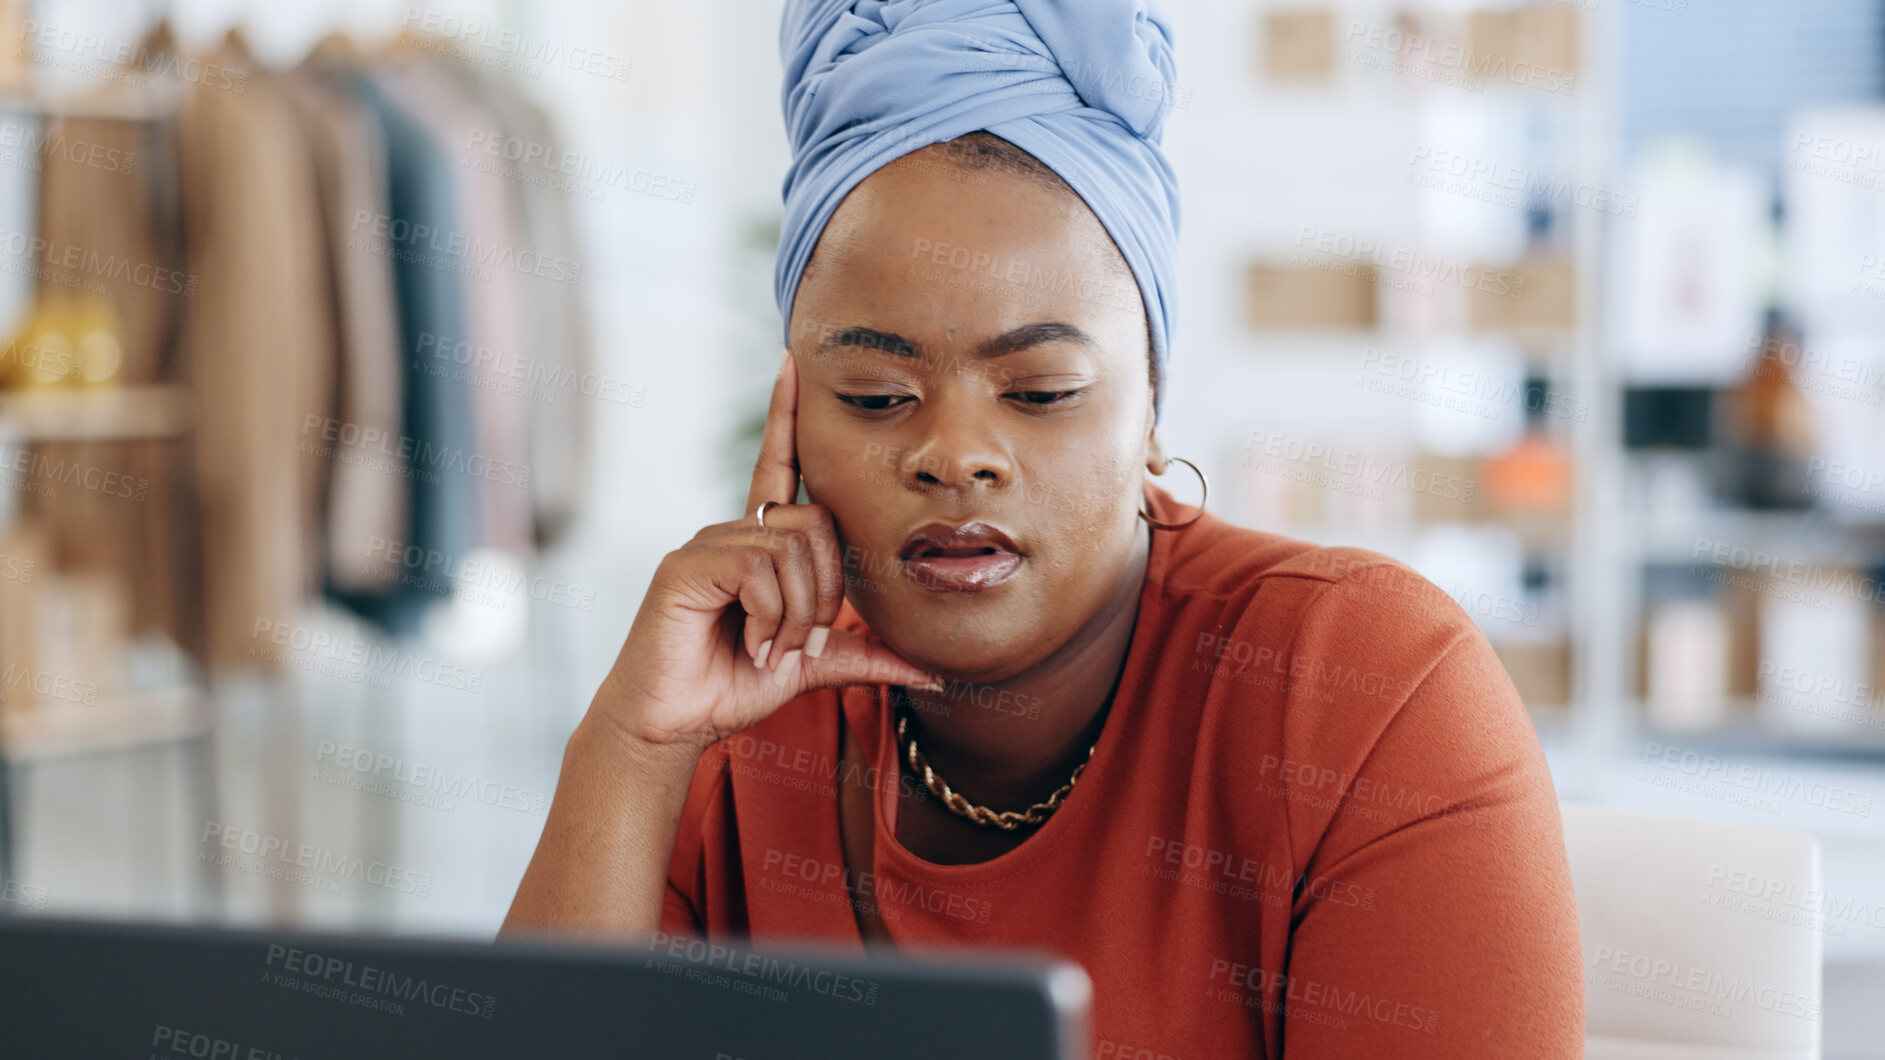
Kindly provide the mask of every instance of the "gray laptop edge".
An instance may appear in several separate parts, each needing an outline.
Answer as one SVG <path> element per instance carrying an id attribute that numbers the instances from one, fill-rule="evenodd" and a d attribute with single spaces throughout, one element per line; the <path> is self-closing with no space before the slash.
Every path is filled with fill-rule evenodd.
<path id="1" fill-rule="evenodd" d="M 845 954 L 809 946 L 782 947 L 661 935 L 627 947 L 538 940 L 496 943 L 0 915 L 0 1054 L 11 1057 L 211 1058 L 215 1060 L 306 1060 L 369 1057 L 639 1057 L 743 1060 L 862 1057 L 1071 1059 L 1087 1057 L 1091 981 L 1075 963 L 1044 955 L 1001 951 Z"/>

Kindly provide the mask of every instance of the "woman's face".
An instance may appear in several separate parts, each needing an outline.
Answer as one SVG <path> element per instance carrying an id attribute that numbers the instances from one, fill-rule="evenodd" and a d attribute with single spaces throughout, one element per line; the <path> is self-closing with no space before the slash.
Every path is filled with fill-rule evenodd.
<path id="1" fill-rule="evenodd" d="M 1116 592 L 1131 560 L 1144 468 L 1165 468 L 1153 431 L 1145 311 L 1131 272 L 1098 220 L 1076 195 L 1007 171 L 964 168 L 935 145 L 899 159 L 866 178 L 844 200 L 825 229 L 795 296 L 790 336 L 800 375 L 796 439 L 802 479 L 810 497 L 830 510 L 845 548 L 846 596 L 878 637 L 914 664 L 962 681 L 992 682 L 1031 668 L 1070 640 Z M 957 525 L 981 519 L 1012 542 L 973 540 L 910 545 L 912 533 L 930 523 Z"/>

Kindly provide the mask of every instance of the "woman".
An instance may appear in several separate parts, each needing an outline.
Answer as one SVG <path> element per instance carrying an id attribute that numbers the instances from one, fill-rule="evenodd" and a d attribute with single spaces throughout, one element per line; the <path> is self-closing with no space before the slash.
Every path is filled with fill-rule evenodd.
<path id="1" fill-rule="evenodd" d="M 1053 950 L 1079 961 L 1092 976 L 1098 1056 L 1569 1056 L 1581 1053 L 1582 989 L 1574 907 L 1553 787 L 1521 702 L 1474 622 L 1443 592 L 1391 558 L 1238 528 L 1144 480 L 1169 466 L 1156 429 L 1171 323 L 1177 189 L 1157 144 L 1172 73 L 1164 12 L 1147 0 L 828 0 L 788 4 L 784 40 L 793 149 L 778 279 L 788 338 L 744 518 L 708 527 L 662 561 L 617 661 L 571 739 L 545 830 L 504 927 L 632 936 L 654 931 L 918 946 L 949 943 Z"/>

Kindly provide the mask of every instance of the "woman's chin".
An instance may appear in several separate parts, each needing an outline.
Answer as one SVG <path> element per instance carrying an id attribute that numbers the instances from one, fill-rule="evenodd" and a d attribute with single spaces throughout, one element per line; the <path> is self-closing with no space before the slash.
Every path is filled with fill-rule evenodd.
<path id="1" fill-rule="evenodd" d="M 873 628 L 873 632 L 903 658 L 919 668 L 944 678 L 951 686 L 988 684 L 1010 677 L 1026 668 L 1025 661 L 1015 654 L 1013 642 L 981 641 L 966 643 L 959 639 L 948 640 L 946 651 L 937 650 L 944 640 L 911 633 L 900 637 L 887 636 Z M 897 644 L 909 645 L 907 649 L 898 649 Z"/>
<path id="2" fill-rule="evenodd" d="M 1039 662 L 1048 652 L 1039 650 L 1038 638 L 1046 616 L 1033 613 L 1023 599 L 1012 599 L 1004 607 L 971 613 L 952 605 L 958 594 L 938 594 L 911 587 L 906 590 L 864 598 L 853 596 L 850 600 L 874 636 L 909 663 L 956 684 L 987 684 L 1013 677 Z"/>

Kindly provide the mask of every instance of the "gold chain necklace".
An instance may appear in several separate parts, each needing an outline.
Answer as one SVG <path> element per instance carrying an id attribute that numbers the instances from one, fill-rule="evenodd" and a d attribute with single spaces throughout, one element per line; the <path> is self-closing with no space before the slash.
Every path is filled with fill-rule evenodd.
<path id="1" fill-rule="evenodd" d="M 971 803 L 938 776 L 919 749 L 914 735 L 909 732 L 910 713 L 914 708 L 901 686 L 892 686 L 899 708 L 896 729 L 899 740 L 907 745 L 906 758 L 912 770 L 922 777 L 928 790 L 939 798 L 951 812 L 982 825 L 1011 831 L 1023 825 L 1039 825 L 1063 803 L 1092 757 L 1098 743 L 1090 745 L 1086 759 L 1075 767 L 1068 781 L 1043 801 L 1035 803 L 1023 811 L 997 811 Z"/>

